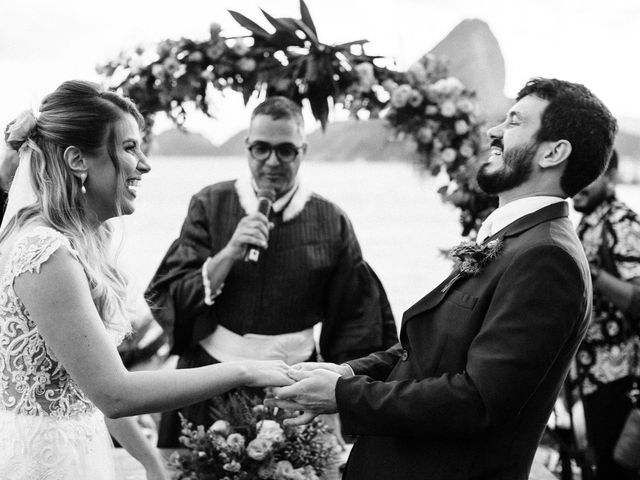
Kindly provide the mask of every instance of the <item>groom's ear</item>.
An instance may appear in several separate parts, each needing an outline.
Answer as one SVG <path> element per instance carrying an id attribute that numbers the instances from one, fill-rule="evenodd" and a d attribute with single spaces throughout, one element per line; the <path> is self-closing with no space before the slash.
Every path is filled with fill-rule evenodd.
<path id="1" fill-rule="evenodd" d="M 70 146 L 65 149 L 63 155 L 64 161 L 73 174 L 79 178 L 84 174 L 86 176 L 88 168 L 87 160 L 85 158 L 80 149 L 74 146 Z"/>
<path id="2" fill-rule="evenodd" d="M 568 140 L 561 139 L 561 140 L 550 142 L 546 142 L 542 145 L 543 155 L 538 163 L 541 168 L 549 168 L 558 166 L 567 160 L 573 150 L 571 144 Z"/>

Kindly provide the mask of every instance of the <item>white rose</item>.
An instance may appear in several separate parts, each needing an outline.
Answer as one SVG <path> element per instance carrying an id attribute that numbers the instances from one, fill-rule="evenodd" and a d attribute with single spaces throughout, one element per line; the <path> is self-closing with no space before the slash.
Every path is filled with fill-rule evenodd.
<path id="1" fill-rule="evenodd" d="M 209 432 L 219 434 L 226 437 L 229 433 L 230 429 L 230 426 L 228 422 L 224 420 L 218 420 L 212 424 L 209 428 L 208 430 Z"/>
<path id="2" fill-rule="evenodd" d="M 194 51 L 188 56 L 188 60 L 194 62 L 200 62 L 202 61 L 204 56 L 202 52 L 198 51 Z"/>
<path id="3" fill-rule="evenodd" d="M 258 470 L 257 474 L 260 479 L 272 479 L 275 474 L 275 464 L 272 462 L 268 463 L 270 464 L 265 465 L 261 465 L 259 469 Z"/>
<path id="4" fill-rule="evenodd" d="M 438 93 L 447 96 L 459 95 L 464 89 L 463 85 L 457 78 L 453 77 L 450 77 L 439 80 L 432 85 L 433 89 Z"/>
<path id="5" fill-rule="evenodd" d="M 132 75 L 136 75 L 139 74 L 146 65 L 146 63 L 142 57 L 143 56 L 136 55 L 130 59 L 129 64 L 130 71 Z"/>
<path id="6" fill-rule="evenodd" d="M 242 38 L 238 38 L 235 42 L 232 48 L 232 49 L 238 56 L 242 56 L 246 55 L 249 51 L 249 47 Z"/>
<path id="7" fill-rule="evenodd" d="M 403 84 L 398 87 L 392 92 L 391 101 L 392 105 L 397 108 L 401 108 L 405 107 L 411 96 L 412 89 L 408 84 Z"/>
<path id="8" fill-rule="evenodd" d="M 303 467 L 305 478 L 305 480 L 320 480 L 320 479 L 313 467 L 309 466 L 305 466 L 307 467 Z"/>
<path id="9" fill-rule="evenodd" d="M 389 78 L 382 82 L 382 86 L 387 92 L 392 93 L 398 88 L 398 84 L 393 80 Z"/>
<path id="10" fill-rule="evenodd" d="M 456 150 L 452 148 L 447 148 L 442 151 L 441 156 L 442 159 L 444 163 L 449 164 L 453 162 L 456 158 Z"/>
<path id="11" fill-rule="evenodd" d="M 421 143 L 430 143 L 433 138 L 433 131 L 428 127 L 421 127 L 418 131 L 416 135 L 417 140 Z"/>
<path id="12" fill-rule="evenodd" d="M 222 30 L 222 28 L 220 24 L 216 22 L 210 24 L 210 35 L 212 39 L 217 39 L 219 36 Z"/>
<path id="13" fill-rule="evenodd" d="M 172 75 L 180 68 L 180 64 L 176 59 L 172 57 L 168 57 L 168 58 L 164 60 L 163 65 L 168 74 L 168 75 Z"/>
<path id="14" fill-rule="evenodd" d="M 289 461 L 284 460 L 277 462 L 276 466 L 275 477 L 278 479 L 289 479 L 293 473 L 294 469 L 292 465 Z"/>
<path id="15" fill-rule="evenodd" d="M 237 62 L 238 68 L 242 71 L 246 72 L 250 72 L 255 70 L 257 65 L 256 61 L 253 58 L 245 57 L 243 58 L 242 58 Z"/>
<path id="16" fill-rule="evenodd" d="M 163 66 L 157 63 L 156 63 L 152 65 L 151 70 L 153 76 L 157 78 L 162 77 L 165 71 Z"/>
<path id="17" fill-rule="evenodd" d="M 228 445 L 232 450 L 237 451 L 242 451 L 245 445 L 245 439 L 242 434 L 236 433 L 231 433 L 226 440 Z"/>
<path id="18" fill-rule="evenodd" d="M 471 113 L 474 109 L 474 104 L 472 100 L 468 98 L 465 97 L 461 98 L 457 101 L 457 107 L 461 112 L 466 113 Z"/>
<path id="19" fill-rule="evenodd" d="M 427 72 L 424 66 L 421 62 L 416 62 L 410 66 L 407 72 L 413 84 L 414 83 L 422 83 L 426 82 L 427 78 Z"/>
<path id="20" fill-rule="evenodd" d="M 436 105 L 430 104 L 425 108 L 425 114 L 428 115 L 432 116 L 437 114 L 439 112 L 439 108 Z"/>
<path id="21" fill-rule="evenodd" d="M 240 471 L 241 467 L 240 463 L 234 460 L 231 461 L 223 465 L 223 469 L 226 471 L 233 472 L 235 473 Z"/>
<path id="22" fill-rule="evenodd" d="M 262 461 L 269 455 L 272 450 L 272 442 L 266 439 L 262 438 L 257 438 L 248 443 L 246 451 L 248 456 L 253 459 L 258 461 Z"/>
<path id="23" fill-rule="evenodd" d="M 284 433 L 280 425 L 276 421 L 270 420 L 263 420 L 257 423 L 257 438 L 261 438 L 269 440 L 273 442 L 280 442 L 284 441 Z"/>
<path id="24" fill-rule="evenodd" d="M 465 120 L 457 120 L 455 123 L 454 128 L 457 135 L 464 135 L 469 132 L 469 126 Z"/>
<path id="25" fill-rule="evenodd" d="M 363 91 L 370 91 L 373 85 L 375 85 L 378 83 L 374 73 L 374 66 L 368 62 L 364 62 L 359 64 L 354 67 L 358 75 L 359 80 L 359 84 Z"/>
<path id="26" fill-rule="evenodd" d="M 470 145 L 464 144 L 460 147 L 459 151 L 461 155 L 462 156 L 466 158 L 471 158 L 473 155 L 473 149 Z"/>
<path id="27" fill-rule="evenodd" d="M 441 104 L 440 109 L 441 114 L 445 117 L 452 117 L 456 112 L 456 108 L 455 104 L 451 101 L 446 101 Z"/>
<path id="28" fill-rule="evenodd" d="M 422 103 L 424 98 L 422 94 L 417 90 L 412 90 L 411 94 L 409 98 L 408 102 L 411 106 L 415 108 L 419 107 L 421 103 Z"/>

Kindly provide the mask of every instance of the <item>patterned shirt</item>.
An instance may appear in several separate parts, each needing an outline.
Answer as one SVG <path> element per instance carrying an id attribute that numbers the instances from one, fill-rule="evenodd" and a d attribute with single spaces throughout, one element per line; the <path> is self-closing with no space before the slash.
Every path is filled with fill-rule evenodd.
<path id="1" fill-rule="evenodd" d="M 640 312 L 632 317 L 614 306 L 605 296 L 594 291 L 593 317 L 586 335 L 577 353 L 577 372 L 583 395 L 588 395 L 595 392 L 600 386 L 630 375 L 634 359 L 634 350 L 640 342 L 638 334 Z M 628 206 L 614 198 L 605 201 L 593 211 L 582 218 L 578 227 L 578 235 L 583 245 L 589 262 L 598 266 L 609 273 L 627 282 L 640 278 L 640 218 Z"/>

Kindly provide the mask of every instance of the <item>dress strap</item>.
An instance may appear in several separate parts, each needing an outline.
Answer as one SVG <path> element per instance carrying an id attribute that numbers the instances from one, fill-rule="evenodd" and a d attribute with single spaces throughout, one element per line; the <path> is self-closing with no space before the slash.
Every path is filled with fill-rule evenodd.
<path id="1" fill-rule="evenodd" d="M 76 252 L 71 246 L 69 240 L 63 234 L 52 228 L 43 226 L 39 226 L 32 229 L 16 241 L 11 251 L 7 267 L 7 272 L 10 278 L 13 279 L 22 274 L 28 272 L 32 272 L 39 273 L 41 266 L 50 258 L 53 253 L 61 247 L 65 247 L 76 257 Z"/>

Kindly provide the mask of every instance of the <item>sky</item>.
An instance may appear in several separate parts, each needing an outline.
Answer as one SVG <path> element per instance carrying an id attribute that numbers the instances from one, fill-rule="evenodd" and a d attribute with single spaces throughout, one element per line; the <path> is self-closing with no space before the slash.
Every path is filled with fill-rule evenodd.
<path id="1" fill-rule="evenodd" d="M 322 42 L 332 44 L 364 38 L 370 40 L 366 53 L 386 56 L 395 61 L 398 69 L 404 69 L 435 45 L 462 20 L 475 17 L 487 22 L 501 47 L 506 66 L 506 95 L 512 97 L 528 79 L 535 76 L 554 77 L 583 83 L 599 96 L 619 119 L 640 118 L 640 64 L 635 51 L 640 42 L 640 0 L 306 0 Z M 111 0 L 104 2 L 89 0 L 1 0 L 0 9 L 0 124 L 4 125 L 22 110 L 37 107 L 42 97 L 53 90 L 64 80 L 76 78 L 98 81 L 95 65 L 116 56 L 121 50 L 140 45 L 151 45 L 164 38 L 207 39 L 210 22 L 219 22 L 223 27 L 223 35 L 231 36 L 245 33 L 226 11 L 231 8 L 266 26 L 260 7 L 275 16 L 299 16 L 299 0 Z M 188 125 L 218 143 L 245 126 L 249 114 L 238 96 L 232 94 L 216 98 L 213 108 L 218 120 L 207 120 L 194 116 Z M 623 122 L 624 127 L 640 134 L 640 122 Z M 170 126 L 160 121 L 159 129 Z"/>

